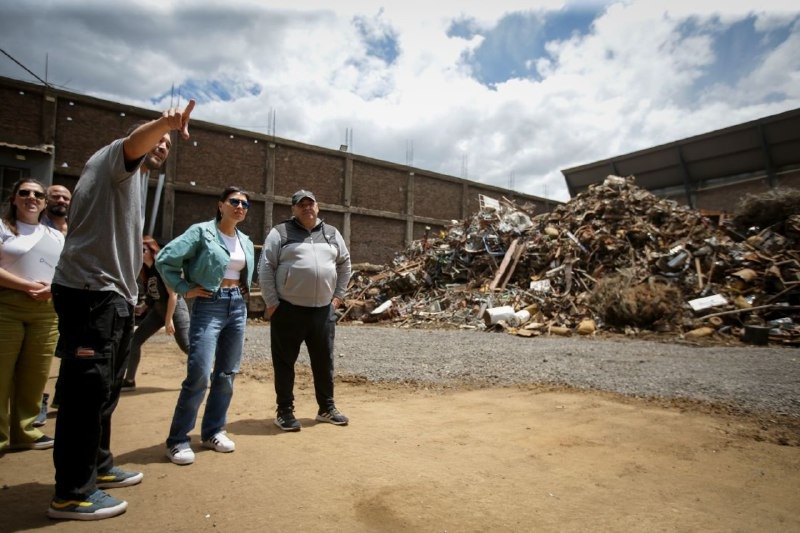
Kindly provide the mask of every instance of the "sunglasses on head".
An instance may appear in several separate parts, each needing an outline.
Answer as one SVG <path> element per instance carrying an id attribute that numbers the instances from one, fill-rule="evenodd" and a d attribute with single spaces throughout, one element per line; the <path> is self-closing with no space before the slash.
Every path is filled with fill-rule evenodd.
<path id="1" fill-rule="evenodd" d="M 251 204 L 247 201 L 236 198 L 230 198 L 227 200 L 230 205 L 234 207 L 238 207 L 240 206 L 244 209 L 248 209 L 250 205 Z"/>
<path id="2" fill-rule="evenodd" d="M 28 198 L 32 193 L 35 198 L 40 200 L 45 198 L 45 193 L 40 191 L 31 190 L 25 189 L 20 189 L 16 192 L 19 197 Z"/>

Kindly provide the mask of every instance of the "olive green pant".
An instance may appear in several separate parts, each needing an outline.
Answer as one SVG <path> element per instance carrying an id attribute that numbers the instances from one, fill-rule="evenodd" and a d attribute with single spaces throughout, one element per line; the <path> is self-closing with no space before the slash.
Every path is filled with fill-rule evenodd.
<path id="1" fill-rule="evenodd" d="M 41 437 L 44 433 L 31 425 L 41 410 L 42 395 L 47 381 L 58 336 L 57 317 L 51 300 L 44 302 L 36 301 L 23 292 L 0 287 L 0 450 L 9 445 L 27 445 Z"/>

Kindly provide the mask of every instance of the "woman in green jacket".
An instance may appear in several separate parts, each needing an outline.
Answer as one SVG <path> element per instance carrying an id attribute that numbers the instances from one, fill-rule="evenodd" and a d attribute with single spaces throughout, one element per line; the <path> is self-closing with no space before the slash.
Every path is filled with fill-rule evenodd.
<path id="1" fill-rule="evenodd" d="M 233 452 L 236 446 L 225 432 L 227 411 L 232 397 L 234 376 L 239 370 L 244 341 L 247 312 L 244 294 L 249 291 L 254 267 L 254 248 L 250 239 L 235 227 L 245 219 L 249 205 L 249 195 L 242 189 L 232 186 L 225 189 L 219 199 L 216 219 L 192 226 L 162 249 L 156 260 L 156 267 L 168 287 L 186 298 L 195 298 L 191 313 L 189 337 L 190 346 L 187 364 L 187 375 L 182 384 L 167 441 L 166 455 L 174 464 L 185 465 L 194 462 L 194 453 L 191 448 L 188 433 L 194 429 L 199 408 L 205 396 L 211 373 L 211 384 L 201 425 L 201 440 L 203 446 L 219 452 Z"/>

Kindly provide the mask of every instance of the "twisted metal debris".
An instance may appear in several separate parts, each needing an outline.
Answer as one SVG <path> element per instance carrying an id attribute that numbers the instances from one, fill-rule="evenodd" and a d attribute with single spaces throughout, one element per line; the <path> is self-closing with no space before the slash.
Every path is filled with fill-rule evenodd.
<path id="1" fill-rule="evenodd" d="M 404 327 L 451 327 L 502 330 L 519 335 L 594 333 L 601 331 L 632 334 L 647 332 L 669 333 L 681 337 L 743 338 L 754 343 L 770 341 L 793 344 L 800 336 L 797 328 L 800 290 L 800 256 L 789 228 L 798 227 L 791 220 L 765 228 L 751 227 L 744 234 L 728 220 L 716 221 L 700 212 L 656 196 L 636 186 L 632 177 L 609 176 L 602 184 L 595 185 L 549 213 L 535 215 L 529 206 L 519 206 L 504 198 L 499 201 L 481 197 L 481 210 L 470 219 L 455 221 L 444 231 L 416 241 L 396 256 L 390 266 L 355 265 L 347 306 L 340 320 L 389 321 Z M 518 313 L 496 323 L 486 311 L 502 306 L 510 306 Z"/>

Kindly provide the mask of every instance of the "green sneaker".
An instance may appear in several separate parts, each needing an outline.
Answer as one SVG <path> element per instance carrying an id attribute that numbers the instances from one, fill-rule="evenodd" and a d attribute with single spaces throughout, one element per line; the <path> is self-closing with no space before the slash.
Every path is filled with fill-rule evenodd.
<path id="1" fill-rule="evenodd" d="M 127 502 L 114 498 L 101 490 L 97 490 L 84 500 L 72 500 L 57 498 L 53 499 L 47 511 L 47 516 L 54 519 L 91 520 L 100 520 L 117 516 L 125 512 L 128 506 Z"/>
<path id="2" fill-rule="evenodd" d="M 112 467 L 110 470 L 104 473 L 98 473 L 96 483 L 97 487 L 103 489 L 131 486 L 140 483 L 143 478 L 143 473 L 139 472 L 128 472 L 116 467 Z"/>

